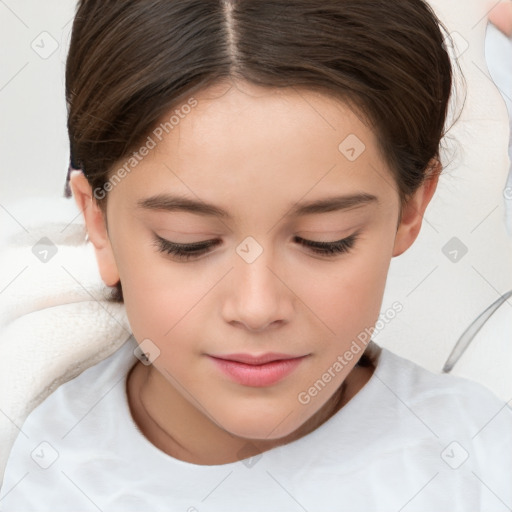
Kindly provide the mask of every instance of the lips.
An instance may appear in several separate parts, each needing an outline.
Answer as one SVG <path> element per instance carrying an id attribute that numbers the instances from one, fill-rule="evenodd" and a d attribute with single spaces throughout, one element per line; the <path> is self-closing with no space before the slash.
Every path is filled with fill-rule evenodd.
<path id="1" fill-rule="evenodd" d="M 260 365 L 274 361 L 287 360 L 294 359 L 302 356 L 296 356 L 288 354 L 280 353 L 267 353 L 260 355 L 255 355 L 238 353 L 236 354 L 220 355 L 210 356 L 220 359 L 248 364 L 253 365 Z"/>
<path id="2" fill-rule="evenodd" d="M 239 384 L 252 387 L 264 387 L 273 385 L 282 380 L 296 369 L 307 356 L 292 356 L 285 354 L 269 353 L 257 356 L 249 354 L 232 354 L 220 356 L 208 356 L 215 366 L 231 379 Z"/>

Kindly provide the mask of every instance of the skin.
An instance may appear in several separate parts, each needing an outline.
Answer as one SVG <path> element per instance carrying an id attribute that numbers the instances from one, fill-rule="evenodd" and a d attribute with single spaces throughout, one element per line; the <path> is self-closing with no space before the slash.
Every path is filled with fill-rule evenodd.
<path id="1" fill-rule="evenodd" d="M 489 16 L 489 21 L 495 25 L 500 31 L 508 37 L 512 37 L 512 2 L 508 1 L 497 5 L 490 11 Z"/>
<path id="2" fill-rule="evenodd" d="M 375 135 L 343 102 L 307 90 L 263 88 L 241 82 L 228 82 L 193 95 L 199 103 L 136 167 L 109 192 L 106 214 L 108 225 L 82 172 L 73 173 L 70 187 L 83 214 L 104 283 L 111 287 L 121 278 L 127 315 L 137 342 L 149 338 L 161 352 L 152 365 L 134 364 L 126 385 L 132 416 L 145 436 L 159 449 L 178 459 L 197 464 L 222 464 L 236 461 L 300 438 L 317 428 L 353 397 L 368 381 L 374 369 L 355 366 L 362 351 L 307 404 L 298 402 L 298 393 L 308 390 L 365 329 L 374 326 L 379 315 L 390 261 L 410 247 L 420 231 L 423 214 L 437 186 L 437 177 L 426 182 L 407 203 L 398 226 L 400 203 L 396 184 L 379 151 Z M 283 352 L 291 356 L 308 355 L 294 372 L 274 385 L 257 388 L 237 384 L 220 371 L 205 354 Z M 135 207 L 138 200 L 166 191 L 212 203 L 231 213 L 232 219 L 201 216 L 190 212 L 150 211 Z M 297 217 L 286 215 L 294 203 L 362 192 L 375 195 L 379 201 L 350 209 Z M 209 253 L 184 262 L 156 249 L 153 233 L 180 244 L 217 239 L 223 241 Z M 332 257 L 318 255 L 295 241 L 294 235 L 315 241 L 337 241 L 359 231 L 359 238 L 350 252 Z M 355 134 L 367 147 L 353 163 L 337 147 L 350 134 Z M 264 252 L 250 264 L 235 251 L 247 236 L 253 237 Z M 341 404 L 337 404 L 341 382 L 347 385 Z"/>

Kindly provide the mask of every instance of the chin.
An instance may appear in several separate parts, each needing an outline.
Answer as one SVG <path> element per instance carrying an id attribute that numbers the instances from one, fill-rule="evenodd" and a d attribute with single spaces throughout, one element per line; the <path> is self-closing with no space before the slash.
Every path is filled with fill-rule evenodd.
<path id="1" fill-rule="evenodd" d="M 254 412 L 250 413 L 239 410 L 236 416 L 231 415 L 225 418 L 221 426 L 224 430 L 237 437 L 252 440 L 268 441 L 281 439 L 287 437 L 295 431 L 305 422 L 307 418 L 302 419 L 297 417 L 296 411 L 292 411 L 292 413 L 287 415 L 281 412 L 279 413 L 270 414 L 268 410 L 262 411 L 258 414 Z M 287 410 L 283 406 L 282 411 Z"/>

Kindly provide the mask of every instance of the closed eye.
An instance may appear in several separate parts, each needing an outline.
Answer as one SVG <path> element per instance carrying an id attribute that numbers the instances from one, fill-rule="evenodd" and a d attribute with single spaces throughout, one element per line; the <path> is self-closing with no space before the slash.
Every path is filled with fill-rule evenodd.
<path id="1" fill-rule="evenodd" d="M 155 235 L 154 244 L 160 252 L 164 252 L 181 261 L 187 261 L 200 256 L 209 252 L 211 248 L 220 244 L 221 240 L 210 240 L 193 243 L 181 244 L 176 243 Z M 355 243 L 359 236 L 359 233 L 355 233 L 343 239 L 331 242 L 321 242 L 308 240 L 297 236 L 293 237 L 295 241 L 309 249 L 312 253 L 323 256 L 332 257 L 349 252 L 354 247 Z"/>
<path id="2" fill-rule="evenodd" d="M 343 239 L 332 242 L 319 242 L 303 239 L 299 237 L 295 237 L 295 240 L 301 244 L 309 248 L 315 253 L 323 255 L 335 255 L 349 252 L 353 247 L 358 237 L 357 233 Z"/>

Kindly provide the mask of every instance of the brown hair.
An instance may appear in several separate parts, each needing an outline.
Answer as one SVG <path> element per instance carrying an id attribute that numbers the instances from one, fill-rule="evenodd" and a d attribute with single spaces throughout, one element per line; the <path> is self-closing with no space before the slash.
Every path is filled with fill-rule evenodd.
<path id="1" fill-rule="evenodd" d="M 229 78 L 240 79 L 267 87 L 301 87 L 334 96 L 349 104 L 377 134 L 382 153 L 394 175 L 402 204 L 427 179 L 440 170 L 431 164 L 438 161 L 452 84 L 451 61 L 443 42 L 448 33 L 429 6 L 422 0 L 111 0 L 80 0 L 74 21 L 66 68 L 66 92 L 71 160 L 70 168 L 82 169 L 93 190 L 102 189 L 112 173 L 114 164 L 124 158 L 128 158 L 169 110 L 197 91 Z M 113 300 L 122 301 L 122 289 L 119 281 Z M 105 213 L 107 196 L 99 198 L 94 197 Z"/>

